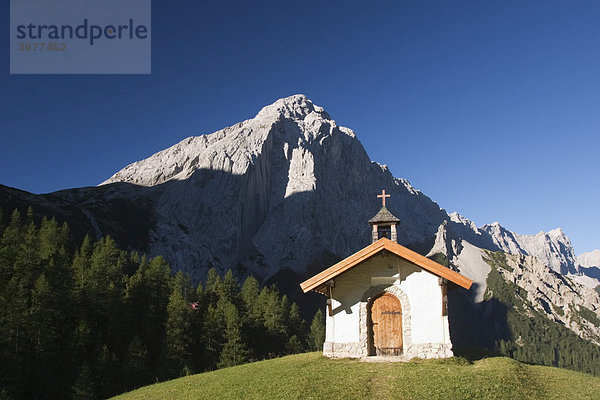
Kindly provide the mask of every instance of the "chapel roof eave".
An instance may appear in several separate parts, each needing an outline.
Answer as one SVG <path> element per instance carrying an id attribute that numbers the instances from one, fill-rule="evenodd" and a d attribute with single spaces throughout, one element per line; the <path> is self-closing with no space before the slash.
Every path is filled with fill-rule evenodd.
<path id="1" fill-rule="evenodd" d="M 323 284 L 377 254 L 385 250 L 402 258 L 424 269 L 457 285 L 466 289 L 470 289 L 473 281 L 457 272 L 443 266 L 428 258 L 417 253 L 386 238 L 382 238 L 318 274 L 308 279 L 300 284 L 301 288 L 305 293 L 311 290 L 317 289 Z"/>

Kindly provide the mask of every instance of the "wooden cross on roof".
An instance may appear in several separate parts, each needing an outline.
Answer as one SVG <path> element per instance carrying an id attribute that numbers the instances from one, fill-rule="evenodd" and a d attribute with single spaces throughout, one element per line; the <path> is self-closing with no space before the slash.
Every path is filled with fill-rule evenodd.
<path id="1" fill-rule="evenodd" d="M 382 198 L 382 206 L 385 207 L 386 205 L 386 198 L 392 197 L 388 194 L 386 194 L 385 189 L 383 189 L 381 194 L 376 196 L 378 197 L 376 198 Z"/>

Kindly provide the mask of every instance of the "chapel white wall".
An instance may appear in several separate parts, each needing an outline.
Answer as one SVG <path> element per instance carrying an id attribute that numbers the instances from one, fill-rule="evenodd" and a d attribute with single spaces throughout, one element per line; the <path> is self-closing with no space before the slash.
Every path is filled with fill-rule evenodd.
<path id="1" fill-rule="evenodd" d="M 408 311 L 410 315 L 410 343 L 404 342 L 404 354 L 411 357 L 411 351 L 415 355 L 428 357 L 427 345 L 438 344 L 443 346 L 431 346 L 436 354 L 451 356 L 448 323 L 447 317 L 442 315 L 442 295 L 437 276 L 414 265 L 394 255 L 377 255 L 372 258 L 335 278 L 332 305 L 335 315 L 326 317 L 326 333 L 325 354 L 335 355 L 337 349 L 340 356 L 364 356 L 364 345 L 360 330 L 361 318 L 361 301 L 363 296 L 372 286 L 395 285 L 405 294 L 410 306 L 406 311 L 403 306 L 403 313 Z"/>

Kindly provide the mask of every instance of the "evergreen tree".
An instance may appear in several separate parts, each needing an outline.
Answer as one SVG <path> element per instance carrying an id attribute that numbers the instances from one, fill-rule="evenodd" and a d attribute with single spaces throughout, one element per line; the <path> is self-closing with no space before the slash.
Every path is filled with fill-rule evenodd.
<path id="1" fill-rule="evenodd" d="M 43 272 L 36 281 L 32 291 L 30 312 L 28 325 L 29 331 L 27 335 L 31 342 L 31 358 L 36 367 L 32 369 L 31 389 L 35 397 L 39 397 L 44 394 L 54 393 L 59 394 L 55 392 L 60 384 L 60 382 L 53 381 L 56 375 L 51 372 L 56 365 L 58 346 L 58 326 L 55 325 L 53 318 L 57 317 L 59 310 L 55 310 L 52 304 L 52 290 Z"/>
<path id="2" fill-rule="evenodd" d="M 176 375 L 181 375 L 185 367 L 191 367 L 191 344 L 192 342 L 190 334 L 191 322 L 191 310 L 189 305 L 185 298 L 179 285 L 174 285 L 172 292 L 169 299 L 169 303 L 167 307 L 168 317 L 166 325 L 166 354 L 169 365 L 169 373 Z"/>
<path id="3" fill-rule="evenodd" d="M 140 273 L 141 284 L 136 299 L 132 300 L 134 305 L 131 310 L 135 315 L 135 320 L 139 321 L 137 332 L 145 346 L 148 352 L 150 367 L 158 373 L 159 368 L 158 364 L 164 345 L 166 332 L 165 331 L 165 325 L 168 317 L 167 312 L 167 308 L 171 291 L 170 284 L 171 278 L 169 266 L 163 258 L 159 256 L 146 263 L 144 257 L 140 262 L 140 268 L 136 274 Z"/>
<path id="4" fill-rule="evenodd" d="M 229 269 L 226 274 L 220 286 L 219 284 L 219 296 L 227 299 L 234 304 L 238 304 L 239 286 L 237 281 L 235 278 L 231 269 Z"/>
<path id="5" fill-rule="evenodd" d="M 18 357 L 23 350 L 24 336 L 26 333 L 28 310 L 28 292 L 21 282 L 13 276 L 3 291 L 2 302 L 0 310 L 2 312 L 0 320 L 3 331 L 2 339 L 6 347 L 1 347 L 14 357 Z"/>
<path id="6" fill-rule="evenodd" d="M 218 364 L 219 368 L 237 365 L 247 362 L 249 358 L 249 353 L 242 338 L 241 331 L 241 323 L 238 311 L 233 303 L 227 300 L 225 300 L 223 304 L 223 309 L 227 326 L 225 335 L 226 341 L 223 347 Z"/>
<path id="7" fill-rule="evenodd" d="M 189 275 L 179 271 L 175 275 L 171 281 L 172 290 L 179 290 L 183 298 L 187 301 L 191 302 L 195 297 L 195 292 L 191 283 L 191 280 Z"/>
<path id="8" fill-rule="evenodd" d="M 285 307 L 287 303 L 287 296 L 284 302 L 279 298 L 279 294 L 276 288 L 272 287 L 264 287 L 261 292 L 258 300 L 259 304 L 262 308 L 264 325 L 268 332 L 272 333 L 273 335 L 284 334 L 286 330 L 285 323 L 286 312 Z"/>
<path id="9" fill-rule="evenodd" d="M 13 266 L 13 274 L 17 276 L 17 279 L 20 279 L 26 288 L 32 288 L 38 276 L 42 271 L 42 260 L 40 255 L 39 240 L 39 233 L 37 228 L 33 222 L 31 222 L 26 226 L 24 227 L 21 233 L 22 237 L 15 259 Z"/>
<path id="10" fill-rule="evenodd" d="M 302 353 L 304 350 L 304 346 L 301 341 L 296 335 L 292 335 L 289 339 L 287 343 L 286 342 L 285 350 L 287 354 L 293 354 Z"/>
<path id="11" fill-rule="evenodd" d="M 42 221 L 39 233 L 40 245 L 40 257 L 45 260 L 48 260 L 57 255 L 65 250 L 63 246 L 65 241 L 62 230 L 58 225 L 57 221 L 54 218 L 50 219 L 44 217 Z"/>
<path id="12" fill-rule="evenodd" d="M 208 303 L 214 306 L 216 305 L 219 299 L 220 291 L 219 293 L 221 282 L 221 278 L 214 267 L 208 270 L 205 286 L 206 299 Z"/>
<path id="13" fill-rule="evenodd" d="M 83 364 L 80 369 L 77 378 L 72 387 L 72 396 L 73 400 L 93 400 L 97 399 L 94 378 L 93 373 L 88 364 Z"/>
<path id="14" fill-rule="evenodd" d="M 308 345 L 310 350 L 315 351 L 322 349 L 325 338 L 325 329 L 324 316 L 320 308 L 315 314 L 310 327 L 310 331 L 308 335 Z"/>
<path id="15" fill-rule="evenodd" d="M 205 345 L 204 351 L 205 363 L 208 369 L 212 369 L 216 368 L 225 341 L 224 334 L 226 330 L 226 321 L 223 312 L 223 305 L 224 300 L 222 300 L 216 305 L 209 304 L 203 320 L 202 333 L 202 341 Z"/>
<path id="16" fill-rule="evenodd" d="M 305 340 L 306 334 L 306 323 L 300 314 L 300 310 L 296 303 L 292 303 L 288 316 L 288 335 L 291 339 L 291 337 L 295 336 L 301 344 Z"/>
<path id="17" fill-rule="evenodd" d="M 86 363 L 90 364 L 93 360 L 94 344 L 95 344 L 93 334 L 86 319 L 83 318 L 77 321 L 72 337 L 73 342 L 72 347 L 77 365 L 82 365 Z"/>
<path id="18" fill-rule="evenodd" d="M 150 368 L 148 360 L 148 353 L 140 337 L 135 335 L 128 348 L 125 364 L 126 382 L 127 380 L 126 386 L 131 390 L 151 382 Z"/>
<path id="19" fill-rule="evenodd" d="M 243 284 L 240 292 L 240 296 L 243 302 L 245 309 L 248 315 L 256 316 L 255 310 L 260 290 L 258 281 L 252 276 L 248 276 L 245 280 Z"/>
<path id="20" fill-rule="evenodd" d="M 123 392 L 126 388 L 123 384 L 122 362 L 111 347 L 107 344 L 102 344 L 98 352 L 94 367 L 96 373 L 97 387 L 97 394 L 99 397 L 106 398 L 118 393 Z"/>
<path id="21" fill-rule="evenodd" d="M 203 371 L 207 369 L 208 365 L 206 357 L 206 346 L 203 334 L 204 317 L 207 311 L 207 307 L 205 295 L 202 284 L 200 282 L 197 287 L 194 300 L 191 304 L 192 309 L 191 326 L 192 345 L 191 346 L 193 370 L 198 371 Z"/>
<path id="22" fill-rule="evenodd" d="M 9 223 L 4 230 L 0 243 L 0 289 L 1 291 L 11 278 L 13 274 L 13 268 L 17 259 L 22 239 L 22 227 L 21 214 L 16 208 L 11 215 Z"/>
<path id="23" fill-rule="evenodd" d="M 40 352 L 49 351 L 56 338 L 56 333 L 52 324 L 52 320 L 58 310 L 54 310 L 48 307 L 51 304 L 52 292 L 44 273 L 42 273 L 36 281 L 32 292 L 31 307 L 30 311 L 31 319 L 31 338 L 34 344 L 36 352 Z"/>
<path id="24" fill-rule="evenodd" d="M 86 287 L 86 282 L 90 273 L 89 271 L 91 262 L 91 257 L 93 249 L 89 235 L 85 235 L 81 245 L 74 255 L 72 264 L 74 280 L 75 289 L 78 293 Z"/>

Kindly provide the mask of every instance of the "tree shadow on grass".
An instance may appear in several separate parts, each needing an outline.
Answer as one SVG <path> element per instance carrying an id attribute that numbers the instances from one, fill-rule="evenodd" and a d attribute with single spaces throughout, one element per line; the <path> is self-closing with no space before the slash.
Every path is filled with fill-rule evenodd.
<path id="1" fill-rule="evenodd" d="M 472 362 L 483 358 L 502 355 L 497 351 L 498 343 L 502 340 L 507 341 L 512 340 L 512 334 L 508 322 L 508 309 L 506 305 L 494 297 L 478 303 L 474 300 L 477 284 L 473 282 L 473 287 L 468 291 L 461 289 L 451 290 L 448 294 L 449 307 L 448 307 L 450 335 L 455 356 L 463 357 Z"/>

